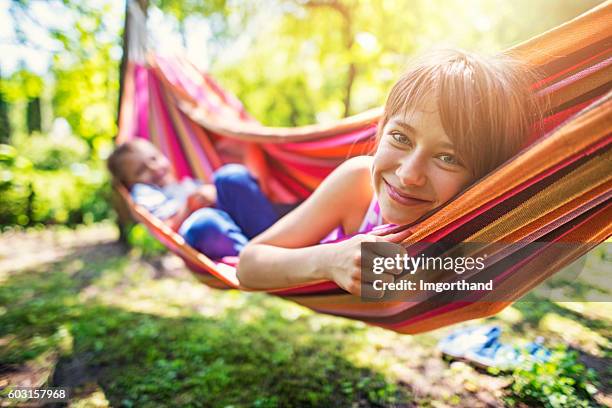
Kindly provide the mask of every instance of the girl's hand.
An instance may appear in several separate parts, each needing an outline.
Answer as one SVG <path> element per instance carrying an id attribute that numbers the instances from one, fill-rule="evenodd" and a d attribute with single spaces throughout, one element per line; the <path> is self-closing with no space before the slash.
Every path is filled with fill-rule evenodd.
<path id="1" fill-rule="evenodd" d="M 372 284 L 376 279 L 388 283 L 394 282 L 395 276 L 401 273 L 402 269 L 387 270 L 381 274 L 374 274 L 370 268 L 362 268 L 362 260 L 364 265 L 372 265 L 375 257 L 393 257 L 406 254 L 405 248 L 400 245 L 390 242 L 381 237 L 373 235 L 360 234 L 344 241 L 332 244 L 327 244 L 325 260 L 327 278 L 332 280 L 342 288 L 355 295 L 371 298 L 381 298 L 384 294 L 384 290 L 375 290 Z M 362 248 L 361 243 L 370 243 L 380 243 L 378 244 Z"/>
<path id="2" fill-rule="evenodd" d="M 201 187 L 193 193 L 188 197 L 187 204 L 191 212 L 193 212 L 201 208 L 214 206 L 217 198 L 216 194 L 216 190 L 215 186 L 211 184 L 208 184 Z"/>

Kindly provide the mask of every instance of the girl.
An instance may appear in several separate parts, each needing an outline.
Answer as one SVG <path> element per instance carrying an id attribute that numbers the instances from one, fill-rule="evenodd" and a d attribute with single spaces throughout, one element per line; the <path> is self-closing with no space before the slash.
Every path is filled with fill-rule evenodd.
<path id="1" fill-rule="evenodd" d="M 271 203 L 260 190 L 258 182 L 245 167 L 237 164 L 228 164 L 218 169 L 213 175 L 213 184 L 207 184 L 188 178 L 179 181 L 174 173 L 168 160 L 156 146 L 143 138 L 137 138 L 119 145 L 107 160 L 108 168 L 116 182 L 123 184 L 128 189 L 135 203 L 145 208 L 153 215 L 163 221 L 182 236 L 189 245 L 212 258 L 221 258 L 228 255 L 237 255 L 249 240 L 263 231 L 294 207 L 285 205 Z"/>
<path id="2" fill-rule="evenodd" d="M 332 280 L 349 292 L 360 296 L 363 285 L 360 267 L 362 242 L 383 242 L 384 238 L 364 234 L 380 223 L 408 224 L 444 204 L 471 184 L 517 153 L 527 140 L 533 123 L 539 120 L 541 109 L 530 89 L 535 75 L 508 55 L 486 57 L 462 51 L 448 50 L 436 52 L 426 56 L 403 75 L 390 91 L 377 130 L 377 149 L 373 156 L 356 157 L 346 161 L 331 173 L 305 202 L 254 239 L 242 250 L 237 272 L 241 284 L 246 287 L 261 289 L 275 289 L 318 280 Z M 356 235 L 346 240 L 322 245 L 318 244 L 335 228 L 336 236 Z M 383 280 L 393 278 L 383 274 Z"/>

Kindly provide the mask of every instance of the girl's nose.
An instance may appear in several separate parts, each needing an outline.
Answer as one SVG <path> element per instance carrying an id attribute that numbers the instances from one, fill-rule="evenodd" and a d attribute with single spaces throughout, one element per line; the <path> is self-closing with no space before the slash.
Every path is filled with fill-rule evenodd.
<path id="1" fill-rule="evenodd" d="M 402 160 L 396 171 L 396 175 L 398 176 L 400 182 L 405 186 L 416 186 L 421 187 L 425 185 L 427 180 L 426 173 L 426 159 L 424 155 L 417 151 L 413 151 Z"/>

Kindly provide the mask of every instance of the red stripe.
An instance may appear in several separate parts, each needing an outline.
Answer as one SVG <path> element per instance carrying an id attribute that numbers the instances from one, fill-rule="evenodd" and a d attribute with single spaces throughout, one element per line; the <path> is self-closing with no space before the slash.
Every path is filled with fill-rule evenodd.
<path id="1" fill-rule="evenodd" d="M 599 57 L 600 56 L 610 52 L 609 48 L 602 51 L 572 66 L 557 73 L 539 81 L 532 85 L 531 89 L 536 90 L 540 88 L 544 85 L 559 77 L 564 75 L 569 72 L 578 68 Z"/>

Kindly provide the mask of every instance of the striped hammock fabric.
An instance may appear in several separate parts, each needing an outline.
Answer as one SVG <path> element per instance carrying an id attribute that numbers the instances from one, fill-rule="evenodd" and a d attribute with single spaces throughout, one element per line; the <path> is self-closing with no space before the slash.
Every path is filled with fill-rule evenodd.
<path id="1" fill-rule="evenodd" d="M 359 320 L 403 333 L 417 333 L 497 313 L 547 278 L 609 237 L 612 231 L 612 36 L 612 2 L 607 2 L 573 20 L 507 51 L 544 72 L 544 78 L 533 87 L 551 100 L 551 108 L 544 120 L 542 134 L 534 134 L 530 144 L 518 154 L 440 209 L 409 225 L 383 232 L 394 242 L 406 244 L 446 242 L 541 243 L 536 249 L 517 246 L 501 251 L 481 273 L 495 281 L 494 292 L 472 294 L 468 298 L 454 301 L 433 292 L 426 300 L 411 302 L 390 301 L 368 302 L 347 293 L 331 282 L 319 282 L 270 291 L 316 311 Z M 372 152 L 380 108 L 329 124 L 287 128 L 266 128 L 252 118 L 237 99 L 183 58 L 168 59 L 152 54 L 139 61 L 130 50 L 124 77 L 118 143 L 137 137 L 149 138 L 170 159 L 179 178 L 187 176 L 209 181 L 213 171 L 239 154 L 243 161 L 259 179 L 265 192 L 275 202 L 292 203 L 306 198 L 332 170 L 347 158 Z M 162 222 L 132 202 L 125 188 L 117 186 L 136 219 L 146 225 L 161 242 L 180 257 L 202 282 L 214 288 L 241 288 L 236 278 L 235 267 L 239 259 L 211 260 L 187 245 L 182 238 Z M 502 300 L 495 296 L 499 290 L 513 295 Z M 560 251 L 560 243 L 572 244 Z"/>

